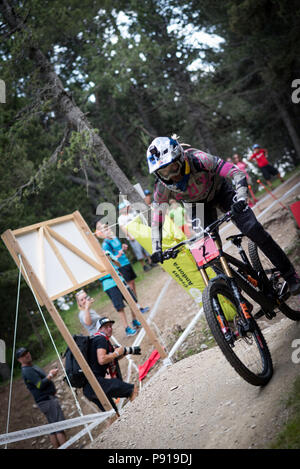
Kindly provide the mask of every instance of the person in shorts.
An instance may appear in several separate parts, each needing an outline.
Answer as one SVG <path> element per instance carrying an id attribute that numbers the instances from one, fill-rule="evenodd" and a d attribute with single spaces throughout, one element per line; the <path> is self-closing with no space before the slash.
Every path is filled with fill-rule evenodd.
<path id="1" fill-rule="evenodd" d="M 275 176 L 279 178 L 282 183 L 283 179 L 278 171 L 275 167 L 270 164 L 267 158 L 268 154 L 267 150 L 262 148 L 259 144 L 254 144 L 252 148 L 253 152 L 253 154 L 249 157 L 249 161 L 253 160 L 253 158 L 256 162 L 259 168 L 262 172 L 263 176 L 266 181 L 268 186 L 272 188 L 271 180 L 272 176 Z"/>
<path id="2" fill-rule="evenodd" d="M 56 396 L 56 388 L 53 382 L 53 378 L 57 375 L 59 369 L 55 368 L 50 370 L 47 375 L 42 369 L 35 365 L 33 363 L 31 355 L 29 351 L 26 347 L 21 347 L 16 352 L 16 357 L 21 365 L 22 375 L 24 381 L 27 388 L 31 393 L 36 403 L 47 419 L 48 423 L 53 423 L 65 420 L 65 418 L 59 402 Z M 64 431 L 60 430 L 61 431 L 50 433 L 50 441 L 55 449 L 62 445 L 66 440 L 66 436 Z"/>
<path id="3" fill-rule="evenodd" d="M 112 231 L 107 226 L 98 221 L 96 225 L 96 236 L 101 239 L 103 239 L 102 249 L 121 264 L 117 270 L 119 271 L 121 280 L 127 282 L 130 292 L 136 302 L 137 300 L 135 285 L 134 280 L 136 276 L 124 252 L 124 243 L 123 246 L 117 237 L 113 237 Z M 110 298 L 116 310 L 121 314 L 121 318 L 125 328 L 126 335 L 128 336 L 136 334 L 136 329 L 142 325 L 137 319 L 134 312 L 131 309 L 132 321 L 132 327 L 129 326 L 125 311 L 124 297 L 113 278 L 109 275 L 105 275 L 99 279 L 102 284 L 103 290 Z M 140 310 L 143 314 L 149 311 L 149 307 L 140 308 Z"/>

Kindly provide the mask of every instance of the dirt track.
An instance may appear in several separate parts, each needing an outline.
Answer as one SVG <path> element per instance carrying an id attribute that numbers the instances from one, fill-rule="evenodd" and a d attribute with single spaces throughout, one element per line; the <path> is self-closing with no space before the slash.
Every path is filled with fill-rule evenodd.
<path id="1" fill-rule="evenodd" d="M 274 377 L 264 389 L 251 386 L 241 379 L 227 362 L 220 350 L 216 347 L 176 363 L 160 374 L 140 395 L 134 402 L 128 404 L 120 418 L 89 447 L 97 448 L 134 449 L 140 448 L 163 449 L 174 448 L 178 449 L 245 448 L 265 448 L 278 431 L 286 416 L 282 411 L 283 402 L 295 378 L 299 374 L 300 366 L 292 363 L 291 356 L 292 351 L 291 344 L 293 340 L 300 337 L 300 324 L 293 323 L 286 318 L 264 331 L 272 354 L 275 367 Z"/>

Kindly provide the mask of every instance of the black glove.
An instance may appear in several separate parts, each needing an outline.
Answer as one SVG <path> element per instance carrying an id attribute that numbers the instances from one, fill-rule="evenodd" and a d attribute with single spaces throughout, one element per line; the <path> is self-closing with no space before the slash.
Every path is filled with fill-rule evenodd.
<path id="1" fill-rule="evenodd" d="M 162 250 L 157 250 L 159 251 L 155 251 L 151 256 L 151 259 L 152 263 L 156 264 L 159 263 L 163 263 L 163 257 Z"/>
<path id="2" fill-rule="evenodd" d="M 124 355 L 128 355 L 130 354 L 137 355 L 141 355 L 141 348 L 139 346 L 135 346 L 131 347 L 131 346 L 129 347 L 124 347 Z"/>
<path id="3" fill-rule="evenodd" d="M 245 200 L 241 200 L 232 204 L 231 209 L 233 216 L 237 216 L 243 212 L 246 209 L 247 205 L 246 201 Z"/>

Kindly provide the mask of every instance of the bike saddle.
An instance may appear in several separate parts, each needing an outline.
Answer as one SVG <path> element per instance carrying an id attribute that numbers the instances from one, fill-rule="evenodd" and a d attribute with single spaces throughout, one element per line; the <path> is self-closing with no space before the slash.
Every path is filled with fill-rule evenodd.
<path id="1" fill-rule="evenodd" d="M 229 240 L 233 242 L 233 243 L 237 242 L 239 243 L 243 240 L 241 239 L 245 236 L 241 233 L 240 234 L 234 235 L 232 235 L 226 238 L 226 240 Z"/>

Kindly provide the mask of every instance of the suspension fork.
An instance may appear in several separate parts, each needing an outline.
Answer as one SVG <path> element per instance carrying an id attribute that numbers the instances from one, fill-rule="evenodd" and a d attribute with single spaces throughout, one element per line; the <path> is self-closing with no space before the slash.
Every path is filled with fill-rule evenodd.
<path id="1" fill-rule="evenodd" d="M 246 304 L 241 295 L 240 291 L 234 278 L 231 270 L 228 264 L 226 258 L 222 254 L 222 249 L 218 240 L 214 239 L 215 243 L 218 249 L 221 254 L 219 258 L 223 270 L 227 278 L 228 285 L 237 301 L 239 311 L 243 320 L 243 324 L 242 324 L 244 332 L 252 331 L 253 319 L 249 312 Z M 219 304 L 217 300 L 213 297 L 213 307 L 217 313 L 217 317 L 221 327 L 222 331 L 226 334 L 226 329 L 229 329 L 226 325 L 227 321 Z M 200 271 L 204 282 L 207 287 L 209 278 L 206 272 L 205 268 L 201 268 Z"/>
<path id="2" fill-rule="evenodd" d="M 233 292 L 234 296 L 237 300 L 239 307 L 240 311 L 245 322 L 246 330 L 250 330 L 252 323 L 253 319 L 249 312 L 246 304 L 243 299 L 234 277 L 225 257 L 221 255 L 220 261 L 228 279 L 229 286 Z M 241 247 L 240 253 L 244 262 L 248 261 L 245 253 Z M 216 244 L 222 254 L 222 250 L 220 249 L 218 240 L 215 240 Z"/>
<path id="3" fill-rule="evenodd" d="M 219 303 L 215 297 L 214 298 L 213 296 L 212 301 L 213 308 L 216 314 L 216 317 L 218 321 L 225 338 L 230 344 L 234 345 L 235 337 L 233 333 L 229 328 L 227 320 Z M 203 281 L 206 287 L 208 286 L 210 280 L 206 271 L 206 265 L 201 266 L 203 267 L 198 267 L 200 271 Z M 229 269 L 225 269 L 225 265 L 221 264 L 225 271 Z M 219 250 L 219 246 L 218 244 L 218 248 Z"/>

